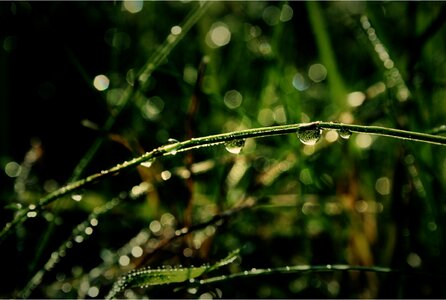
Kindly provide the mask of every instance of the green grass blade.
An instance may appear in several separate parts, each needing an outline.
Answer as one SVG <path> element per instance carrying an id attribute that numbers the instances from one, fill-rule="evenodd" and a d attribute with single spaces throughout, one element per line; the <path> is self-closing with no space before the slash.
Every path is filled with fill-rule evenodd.
<path id="1" fill-rule="evenodd" d="M 161 269 L 145 269 L 132 271 L 119 279 L 113 286 L 106 299 L 112 299 L 126 288 L 139 287 L 147 287 L 155 285 L 178 283 L 184 282 L 188 280 L 193 279 L 201 275 L 209 268 L 205 266 L 200 267 Z"/>
<path id="2" fill-rule="evenodd" d="M 333 46 L 328 35 L 326 23 L 320 7 L 320 3 L 316 1 L 309 1 L 307 4 L 308 14 L 315 37 L 321 60 L 327 69 L 328 74 L 327 79 L 332 99 L 336 105 L 338 112 L 344 111 L 346 107 L 346 89 L 341 75 L 337 66 L 335 54 L 333 50 Z"/>
<path id="3" fill-rule="evenodd" d="M 211 266 L 205 265 L 199 267 L 177 268 L 178 267 L 173 268 L 145 269 L 132 271 L 120 278 L 113 286 L 106 298 L 109 299 L 115 298 L 117 294 L 127 288 L 138 287 L 146 287 L 165 284 L 180 283 L 196 278 L 206 273 L 231 263 L 238 257 L 239 249 L 237 249 L 229 254 L 228 256 Z"/>

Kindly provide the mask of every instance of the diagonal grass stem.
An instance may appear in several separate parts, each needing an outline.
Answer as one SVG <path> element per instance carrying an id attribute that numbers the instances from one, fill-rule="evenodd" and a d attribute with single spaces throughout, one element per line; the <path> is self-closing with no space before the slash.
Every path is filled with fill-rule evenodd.
<path id="1" fill-rule="evenodd" d="M 386 267 L 372 266 L 368 267 L 364 266 L 356 266 L 339 264 L 335 264 L 331 265 L 330 264 L 326 265 L 302 265 L 290 266 L 274 268 L 260 269 L 254 268 L 248 271 L 245 271 L 228 275 L 222 275 L 200 280 L 199 285 L 206 284 L 247 277 L 262 276 L 276 274 L 305 273 L 316 272 L 351 271 L 361 271 L 365 272 L 386 273 L 395 273 L 400 271 Z"/>
<path id="2" fill-rule="evenodd" d="M 230 141 L 251 138 L 257 138 L 294 133 L 298 130 L 330 129 L 348 131 L 356 133 L 361 133 L 432 144 L 446 146 L 446 137 L 442 136 L 377 126 L 370 126 L 316 121 L 309 123 L 303 123 L 257 128 L 202 137 L 201 137 L 171 144 L 164 145 L 131 160 L 118 164 L 110 169 L 99 172 L 77 181 L 71 183 L 55 191 L 40 199 L 38 203 L 31 208 L 30 207 L 19 210 L 14 219 L 4 227 L 0 234 L 0 241 L 17 225 L 25 221 L 30 211 L 39 211 L 45 206 L 51 203 L 57 199 L 87 185 L 123 171 L 149 160 L 157 157 L 173 155 L 177 153 L 199 148 L 215 146 Z"/>

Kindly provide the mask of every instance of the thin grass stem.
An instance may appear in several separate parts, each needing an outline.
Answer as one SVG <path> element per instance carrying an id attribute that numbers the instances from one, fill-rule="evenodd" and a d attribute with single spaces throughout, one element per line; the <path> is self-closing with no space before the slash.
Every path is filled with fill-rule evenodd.
<path id="1" fill-rule="evenodd" d="M 290 266 L 274 268 L 260 269 L 254 268 L 248 271 L 245 271 L 228 275 L 222 275 L 200 280 L 199 285 L 208 284 L 241 278 L 270 275 L 275 274 L 305 273 L 325 272 L 342 271 L 361 271 L 365 272 L 386 273 L 395 273 L 400 271 L 386 267 L 372 266 L 368 267 L 364 266 L 356 266 L 340 264 L 335 264 L 331 265 L 329 264 L 327 265 L 302 265 Z"/>
<path id="2" fill-rule="evenodd" d="M 34 211 L 39 211 L 45 206 L 51 203 L 57 199 L 87 185 L 113 175 L 157 157 L 175 155 L 176 153 L 188 151 L 194 149 L 213 146 L 236 140 L 251 138 L 258 138 L 295 133 L 299 130 L 330 129 L 347 131 L 355 133 L 360 133 L 387 137 L 404 140 L 420 142 L 437 145 L 446 146 L 446 137 L 442 136 L 377 126 L 370 126 L 316 121 L 309 123 L 301 123 L 258 128 L 207 136 L 174 143 L 161 146 L 153 150 L 131 160 L 118 164 L 110 169 L 99 172 L 82 179 L 69 184 L 55 191 L 40 199 L 37 204 L 30 207 L 19 210 L 13 221 L 7 224 L 0 233 L 0 241 L 2 241 L 12 228 L 25 221 L 29 212 Z"/>
<path id="3" fill-rule="evenodd" d="M 193 25 L 197 22 L 207 9 L 211 2 L 202 3 L 200 3 L 197 8 L 192 11 L 185 19 L 185 20 L 181 26 L 181 32 L 177 35 L 169 34 L 164 41 L 149 58 L 145 64 L 139 71 L 137 75 L 137 81 L 132 85 L 128 85 L 118 102 L 114 110 L 114 113 L 107 119 L 103 128 L 105 132 L 111 130 L 117 119 L 120 114 L 135 95 L 138 89 L 144 89 L 149 82 L 151 75 L 168 56 L 178 43 L 180 41 L 184 38 Z M 104 141 L 104 137 L 102 136 L 96 140 L 74 169 L 70 182 L 78 180 L 85 169 L 99 149 Z"/>

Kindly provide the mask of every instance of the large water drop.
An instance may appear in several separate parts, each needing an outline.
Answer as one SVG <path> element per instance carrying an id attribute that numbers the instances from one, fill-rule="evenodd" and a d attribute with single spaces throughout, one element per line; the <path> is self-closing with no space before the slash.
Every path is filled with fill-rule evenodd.
<path id="1" fill-rule="evenodd" d="M 241 151 L 245 143 L 245 139 L 235 139 L 237 140 L 232 140 L 225 143 L 225 147 L 227 151 L 233 154 L 239 154 Z"/>
<path id="2" fill-rule="evenodd" d="M 351 137 L 352 133 L 350 130 L 343 128 L 339 130 L 339 134 L 341 138 L 345 139 L 349 139 Z"/>
<path id="3" fill-rule="evenodd" d="M 322 130 L 319 128 L 317 128 L 305 129 L 302 128 L 297 131 L 297 135 L 299 139 L 303 144 L 310 145 L 314 145 L 318 142 L 321 137 Z"/>

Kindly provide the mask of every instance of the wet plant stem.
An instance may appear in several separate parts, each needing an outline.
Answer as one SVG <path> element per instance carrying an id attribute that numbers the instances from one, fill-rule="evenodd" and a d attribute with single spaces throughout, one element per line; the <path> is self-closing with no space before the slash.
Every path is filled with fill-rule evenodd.
<path id="1" fill-rule="evenodd" d="M 294 133 L 301 130 L 340 130 L 355 133 L 359 133 L 389 137 L 397 139 L 420 142 L 444 146 L 446 146 L 446 137 L 442 136 L 376 126 L 371 126 L 347 124 L 329 122 L 315 121 L 315 122 L 284 125 L 258 128 L 189 139 L 189 140 L 164 145 L 131 160 L 118 164 L 111 168 L 89 176 L 71 183 L 53 192 L 42 198 L 34 205 L 19 210 L 13 220 L 7 224 L 0 233 L 0 242 L 3 241 L 7 234 L 16 226 L 22 223 L 29 217 L 30 213 L 38 212 L 45 206 L 51 203 L 57 199 L 73 192 L 91 183 L 101 180 L 147 161 L 152 160 L 158 157 L 173 155 L 194 149 L 213 146 L 236 140 L 251 138 L 257 138 Z"/>
<path id="2" fill-rule="evenodd" d="M 214 283 L 224 281 L 240 278 L 243 278 L 257 276 L 262 276 L 276 274 L 305 273 L 325 272 L 342 271 L 361 271 L 365 272 L 386 273 L 393 273 L 399 272 L 401 271 L 385 267 L 373 266 L 368 267 L 364 266 L 357 266 L 338 264 L 328 265 L 302 265 L 290 266 L 274 268 L 260 269 L 254 268 L 248 271 L 245 271 L 228 275 L 222 275 L 200 280 L 197 283 L 201 285 Z"/>
<path id="3" fill-rule="evenodd" d="M 194 285 L 201 285 L 208 284 L 241 278 L 278 274 L 305 273 L 311 273 L 332 272 L 336 271 L 341 272 L 350 272 L 355 271 L 381 273 L 399 273 L 405 276 L 416 276 L 440 278 L 444 278 L 446 274 L 435 274 L 419 271 L 402 270 L 378 266 L 363 266 L 339 264 L 328 264 L 326 265 L 299 265 L 265 269 L 253 268 L 251 270 L 227 275 L 222 275 L 208 278 L 197 281 L 195 281 Z"/>

